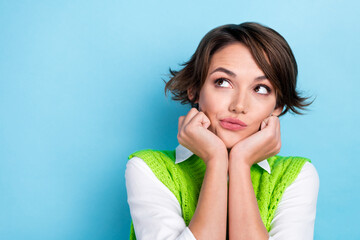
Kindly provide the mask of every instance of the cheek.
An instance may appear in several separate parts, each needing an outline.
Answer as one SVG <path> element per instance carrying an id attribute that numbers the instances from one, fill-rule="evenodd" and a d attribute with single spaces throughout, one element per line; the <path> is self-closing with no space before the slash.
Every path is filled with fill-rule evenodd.
<path id="1" fill-rule="evenodd" d="M 209 130 L 215 133 L 217 132 L 215 131 L 216 127 L 217 117 L 221 108 L 218 103 L 211 98 L 201 97 L 203 98 L 199 98 L 199 103 L 200 111 L 202 111 L 209 119 L 211 123 Z"/>
<path id="2" fill-rule="evenodd" d="M 212 98 L 204 98 L 199 100 L 199 106 L 201 111 L 204 112 L 211 121 L 216 120 L 217 116 L 219 116 L 219 114 L 223 113 L 225 108 L 224 103 L 223 105 L 221 101 L 217 101 L 216 99 Z"/>
<path id="3" fill-rule="evenodd" d="M 200 92 L 199 102 L 199 106 L 202 112 L 203 111 L 205 113 L 210 113 L 214 112 L 214 108 L 216 108 L 216 105 L 213 97 L 211 97 L 211 94 L 210 94 L 205 91 L 206 92 Z"/>
<path id="4" fill-rule="evenodd" d="M 270 116 L 273 112 L 275 107 L 275 100 L 273 105 L 272 101 L 271 103 L 259 103 L 254 106 L 252 112 L 252 120 L 251 122 L 258 127 L 259 127 L 263 120 L 264 120 Z"/>
<path id="5" fill-rule="evenodd" d="M 260 123 L 265 119 L 270 116 L 271 112 L 272 111 L 265 111 L 263 112 L 258 112 L 260 113 L 256 116 L 255 121 L 255 122 Z"/>

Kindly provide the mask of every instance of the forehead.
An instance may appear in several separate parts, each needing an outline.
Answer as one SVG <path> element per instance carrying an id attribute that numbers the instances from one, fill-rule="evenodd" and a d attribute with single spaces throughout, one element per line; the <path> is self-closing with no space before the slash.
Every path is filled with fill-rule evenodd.
<path id="1" fill-rule="evenodd" d="M 234 43 L 226 46 L 222 48 L 215 52 L 211 59 L 209 67 L 208 75 L 212 73 L 216 69 L 220 67 L 225 68 L 233 72 L 237 75 L 264 75 L 263 71 L 259 67 L 253 57 L 250 51 L 244 44 L 240 43 Z"/>

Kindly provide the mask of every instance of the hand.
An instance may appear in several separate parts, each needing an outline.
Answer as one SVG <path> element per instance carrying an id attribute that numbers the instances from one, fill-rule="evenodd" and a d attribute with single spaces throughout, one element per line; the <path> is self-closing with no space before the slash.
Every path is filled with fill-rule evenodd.
<path id="1" fill-rule="evenodd" d="M 260 130 L 247 138 L 235 144 L 230 153 L 229 157 L 230 161 L 240 162 L 246 164 L 246 166 L 250 167 L 254 164 L 277 154 L 280 152 L 281 145 L 280 122 L 277 116 L 270 116 L 263 121 L 260 127 Z"/>
<path id="2" fill-rule="evenodd" d="M 204 160 L 206 166 L 211 159 L 222 159 L 227 158 L 228 155 L 226 147 L 223 141 L 217 136 L 208 129 L 211 123 L 207 116 L 203 112 L 199 112 L 196 108 L 192 108 L 186 116 L 181 116 L 179 119 L 178 129 L 178 133 L 177 137 L 180 144 L 187 148 L 195 154 Z"/>

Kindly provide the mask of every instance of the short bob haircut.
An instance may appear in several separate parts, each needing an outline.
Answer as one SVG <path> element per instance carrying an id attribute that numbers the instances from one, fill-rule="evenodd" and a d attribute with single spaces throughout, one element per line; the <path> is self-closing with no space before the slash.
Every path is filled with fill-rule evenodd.
<path id="1" fill-rule="evenodd" d="M 246 22 L 238 25 L 231 24 L 220 26 L 207 33 L 201 41 L 195 52 L 189 61 L 182 64 L 183 68 L 179 71 L 170 70 L 170 80 L 166 83 L 165 90 L 165 95 L 169 90 L 173 95 L 172 99 L 179 101 L 183 104 L 189 103 L 193 106 L 198 99 L 200 91 L 206 79 L 212 55 L 219 50 L 228 45 L 239 42 L 245 45 L 250 51 L 255 61 L 275 89 L 277 98 L 276 107 L 282 106 L 283 110 L 280 116 L 291 110 L 291 112 L 298 114 L 302 114 L 299 109 L 303 110 L 313 102 L 306 102 L 309 97 L 301 97 L 296 90 L 297 75 L 298 71 L 296 61 L 291 49 L 285 39 L 277 32 L 270 28 L 254 22 Z M 195 98 L 189 99 L 187 91 L 189 88 L 191 90 Z"/>

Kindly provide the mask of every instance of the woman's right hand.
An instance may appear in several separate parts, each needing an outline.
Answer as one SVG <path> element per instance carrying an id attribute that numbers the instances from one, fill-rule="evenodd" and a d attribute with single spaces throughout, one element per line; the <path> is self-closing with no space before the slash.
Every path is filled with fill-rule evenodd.
<path id="1" fill-rule="evenodd" d="M 208 117 L 202 112 L 200 112 L 196 109 L 192 108 L 186 116 L 179 117 L 178 130 L 178 134 L 177 136 L 179 143 L 204 160 L 205 164 L 208 165 L 208 162 L 217 159 L 221 159 L 228 158 L 227 148 L 222 140 L 208 129 L 211 123 Z"/>

